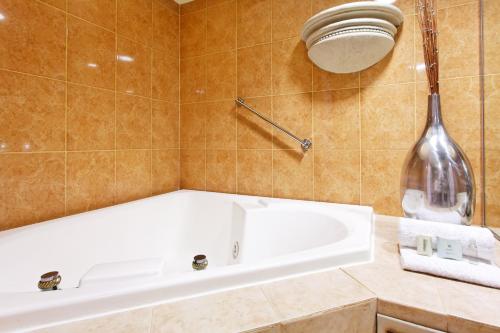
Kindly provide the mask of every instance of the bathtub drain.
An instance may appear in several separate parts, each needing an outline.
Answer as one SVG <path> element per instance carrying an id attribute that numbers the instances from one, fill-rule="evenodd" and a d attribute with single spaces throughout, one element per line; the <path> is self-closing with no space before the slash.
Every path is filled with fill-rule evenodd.
<path id="1" fill-rule="evenodd" d="M 238 241 L 235 241 L 233 247 L 232 256 L 233 254 L 233 259 L 236 259 L 238 257 L 239 253 L 239 245 Z"/>

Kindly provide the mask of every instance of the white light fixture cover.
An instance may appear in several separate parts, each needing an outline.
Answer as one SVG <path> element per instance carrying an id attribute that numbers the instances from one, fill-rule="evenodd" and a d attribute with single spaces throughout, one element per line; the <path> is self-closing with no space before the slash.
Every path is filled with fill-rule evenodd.
<path id="1" fill-rule="evenodd" d="M 404 17 L 402 12 L 396 7 L 389 4 L 372 1 L 365 1 L 345 4 L 327 9 L 311 17 L 304 25 L 302 32 L 302 38 L 306 43 L 309 58 L 319 67 L 324 70 L 336 73 L 350 73 L 360 71 L 374 65 L 385 57 L 395 46 L 394 36 L 397 32 L 397 28 L 403 21 Z"/>

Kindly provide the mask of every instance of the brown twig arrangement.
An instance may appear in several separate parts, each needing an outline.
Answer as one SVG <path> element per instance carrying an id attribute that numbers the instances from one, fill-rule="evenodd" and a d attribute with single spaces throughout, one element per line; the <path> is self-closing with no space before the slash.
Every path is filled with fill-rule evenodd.
<path id="1" fill-rule="evenodd" d="M 429 83 L 429 89 L 431 94 L 435 93 L 439 95 L 439 69 L 438 52 L 437 35 L 438 37 L 435 0 L 417 0 L 417 13 L 423 41 L 423 49 L 427 76 Z"/>

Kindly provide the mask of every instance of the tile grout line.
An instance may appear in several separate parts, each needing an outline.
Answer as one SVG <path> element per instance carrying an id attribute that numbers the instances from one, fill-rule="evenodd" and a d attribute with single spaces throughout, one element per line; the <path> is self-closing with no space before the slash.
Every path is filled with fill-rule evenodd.
<path id="1" fill-rule="evenodd" d="M 116 90 L 95 86 L 87 85 L 82 83 L 58 79 L 46 76 L 25 72 L 18 71 L 6 68 L 0 68 L 0 71 L 2 71 L 45 79 L 64 83 L 68 82 L 69 84 L 99 90 L 113 92 Z M 285 96 L 313 92 L 323 92 L 345 90 L 354 89 L 359 88 L 356 86 L 354 87 L 340 88 L 319 90 L 305 91 L 282 94 L 277 94 L 274 96 Z M 414 83 L 423 83 L 427 81 L 423 80 L 421 81 L 398 82 L 364 86 L 361 87 L 362 89 L 391 86 L 400 85 L 406 85 Z M 440 78 L 440 82 L 457 80 L 462 79 L 470 79 L 479 78 L 479 75 L 466 75 L 454 77 Z M 153 100 L 165 102 L 173 104 L 181 104 L 181 102 L 167 99 L 156 98 L 152 98 Z M 151 97 L 123 92 L 119 92 L 117 93 L 143 98 L 151 98 Z M 273 97 L 272 93 L 271 95 L 266 95 L 246 96 L 246 98 Z M 485 74 L 484 77 L 495 76 L 500 76 L 500 73 L 493 73 L 489 74 Z M 188 104 L 203 103 L 198 101 L 189 101 L 182 104 Z M 229 99 L 217 99 L 210 102 L 224 101 Z"/>
<path id="2" fill-rule="evenodd" d="M 363 165 L 362 160 L 362 122 L 361 99 L 361 84 L 360 86 L 361 78 L 361 74 L 362 73 L 358 72 L 358 117 L 359 125 L 358 136 L 359 144 L 358 142 L 359 154 L 358 152 L 359 160 L 358 166 L 359 168 L 359 196 L 358 201 L 360 205 L 362 201 L 362 190 L 363 192 L 362 181 L 363 176 L 362 173 L 362 169 Z"/>
<path id="3" fill-rule="evenodd" d="M 419 17 L 415 16 L 413 24 L 413 37 L 414 41 L 413 46 L 413 50 L 414 78 L 415 83 L 414 92 L 414 140 L 418 139 L 417 138 L 417 84 L 418 86 L 417 79 L 417 72 L 416 68 L 417 54 L 417 49 L 416 45 L 417 45 L 418 36 L 416 26 L 418 25 L 417 21 Z"/>
<path id="4" fill-rule="evenodd" d="M 154 54 L 154 50 L 153 46 L 155 45 L 154 40 L 154 18 L 155 0 L 151 0 L 151 34 L 150 39 L 151 37 L 150 57 L 149 62 L 150 60 L 150 148 L 149 152 L 150 162 L 150 177 L 149 181 L 150 185 L 150 196 L 154 195 L 153 194 L 153 150 L 152 152 L 153 146 L 153 99 L 152 101 L 153 95 L 153 68 Z"/>
<path id="5" fill-rule="evenodd" d="M 115 32 L 116 30 L 115 37 L 115 41 L 114 64 L 114 155 L 114 177 L 113 200 L 114 204 L 116 204 L 118 200 L 118 187 L 117 178 L 118 180 L 117 173 L 117 160 L 118 156 L 117 149 L 117 100 L 118 96 L 117 81 L 117 70 L 118 64 L 116 59 L 118 52 L 118 0 L 115 3 Z"/>
<path id="6" fill-rule="evenodd" d="M 312 200 L 316 200 L 316 190 L 315 185 L 316 181 L 315 180 L 316 176 L 315 172 L 316 156 L 316 150 L 314 144 L 315 138 L 314 121 L 315 117 L 314 108 L 314 92 L 312 92 L 314 89 L 314 64 L 311 64 L 310 70 L 311 86 L 310 99 L 311 97 L 311 136 L 309 139 L 313 142 L 312 151 L 311 149 L 312 157 L 312 196 Z M 310 0 L 310 8 L 309 17 L 313 16 L 313 2 L 314 1 Z"/>
<path id="7" fill-rule="evenodd" d="M 206 5 L 203 10 L 205 13 L 205 23 L 204 30 L 205 48 L 203 56 L 204 66 L 204 85 L 203 83 L 204 89 L 204 102 L 206 102 L 206 96 L 208 79 L 207 78 L 208 73 L 207 62 L 207 56 L 208 42 L 207 38 L 208 34 L 208 9 Z M 205 147 L 204 154 L 205 157 L 204 162 L 205 162 L 204 171 L 205 182 L 203 191 L 207 191 L 207 118 L 206 109 L 205 107 L 204 122 Z"/>
<path id="8" fill-rule="evenodd" d="M 274 95 L 273 74 L 273 54 L 272 50 L 273 36 L 274 35 L 273 30 L 273 19 L 274 11 L 273 13 L 274 4 L 273 6 L 275 0 L 271 0 L 271 41 L 269 44 L 271 47 L 270 55 L 271 79 L 271 120 L 275 121 L 274 120 L 274 114 L 275 100 Z M 271 197 L 275 198 L 275 191 L 274 176 L 275 174 L 274 165 L 275 153 L 274 155 L 275 141 L 275 129 L 271 127 L 271 148 L 272 146 L 271 155 Z"/>
<path id="9" fill-rule="evenodd" d="M 177 179 L 177 188 L 181 190 L 181 177 L 182 175 L 181 170 L 182 166 L 181 161 L 181 112 L 181 68 L 180 45 L 181 33 L 180 10 L 180 5 L 178 5 L 179 11 L 177 16 L 178 26 L 177 35 L 178 33 L 177 44 L 177 53 L 178 57 L 177 61 L 178 65 L 178 71 L 177 75 L 178 79 L 178 87 L 177 96 L 178 100 L 177 109 L 178 113 L 177 117 L 178 121 L 177 138 L 178 138 L 177 143 L 178 148 Z"/>
<path id="10" fill-rule="evenodd" d="M 235 193 L 238 194 L 240 190 L 239 189 L 239 134 L 238 130 L 239 120 L 239 109 L 238 105 L 235 105 L 236 117 L 236 133 L 235 164 Z M 236 92 L 236 98 L 238 95 L 238 49 L 237 51 L 238 43 L 238 26 L 239 0 L 235 0 L 236 11 L 235 24 L 236 25 L 235 32 L 235 49 L 231 51 L 235 53 L 236 62 L 235 60 L 235 81 L 233 91 Z"/>
<path id="11" fill-rule="evenodd" d="M 69 86 L 68 81 L 68 37 L 69 33 L 68 24 L 68 15 L 65 11 L 65 129 L 64 133 L 65 137 L 64 150 L 64 215 L 67 216 L 67 206 L 68 188 L 67 184 L 68 170 L 68 135 L 68 90 Z M 65 1 L 66 7 L 67 10 L 67 1 Z"/>

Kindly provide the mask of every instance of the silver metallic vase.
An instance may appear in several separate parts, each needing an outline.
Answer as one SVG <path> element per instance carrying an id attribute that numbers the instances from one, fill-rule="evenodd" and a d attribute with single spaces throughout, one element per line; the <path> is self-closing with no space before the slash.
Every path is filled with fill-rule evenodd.
<path id="1" fill-rule="evenodd" d="M 401 182 L 401 196 L 404 215 L 411 218 L 468 225 L 472 223 L 475 204 L 475 194 L 474 177 L 470 163 L 462 150 L 448 134 L 443 124 L 441 113 L 440 98 L 439 94 L 431 94 L 428 98 L 428 109 L 427 122 L 421 137 L 408 154 L 403 168 Z"/>

